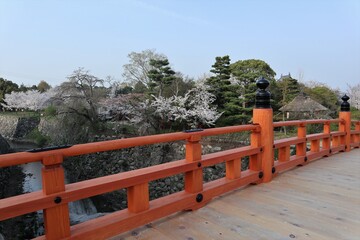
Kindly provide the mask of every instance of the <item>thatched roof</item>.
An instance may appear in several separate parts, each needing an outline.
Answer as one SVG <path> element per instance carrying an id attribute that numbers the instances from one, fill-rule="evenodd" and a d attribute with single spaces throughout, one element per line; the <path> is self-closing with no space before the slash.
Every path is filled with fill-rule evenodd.
<path id="1" fill-rule="evenodd" d="M 325 111 L 329 111 L 329 109 L 320 104 L 309 97 L 304 95 L 305 94 L 300 94 L 294 98 L 291 102 L 284 106 L 279 109 L 280 111 L 285 112 L 314 112 Z"/>

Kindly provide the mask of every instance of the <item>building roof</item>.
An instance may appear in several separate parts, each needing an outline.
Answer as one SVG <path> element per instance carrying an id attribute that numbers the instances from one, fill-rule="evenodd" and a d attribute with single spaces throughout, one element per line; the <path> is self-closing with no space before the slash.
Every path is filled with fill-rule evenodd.
<path id="1" fill-rule="evenodd" d="M 302 93 L 299 94 L 299 95 L 295 97 L 292 101 L 279 109 L 280 111 L 285 112 L 310 112 L 325 111 L 329 111 L 329 109 L 307 96 L 306 96 Z"/>
<path id="2" fill-rule="evenodd" d="M 288 75 L 283 75 L 281 74 L 280 78 L 277 80 L 279 81 L 283 79 L 290 78 L 292 78 L 290 73 L 290 71 Z"/>

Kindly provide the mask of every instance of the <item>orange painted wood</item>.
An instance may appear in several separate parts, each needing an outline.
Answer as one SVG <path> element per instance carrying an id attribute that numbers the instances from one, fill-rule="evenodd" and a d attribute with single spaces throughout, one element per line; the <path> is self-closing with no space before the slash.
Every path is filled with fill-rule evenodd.
<path id="1" fill-rule="evenodd" d="M 45 234 L 47 239 L 59 239 L 64 238 L 70 236 L 70 222 L 68 205 L 66 203 L 53 207 L 44 209 L 44 220 Z M 50 156 L 44 157 L 43 162 L 44 166 L 42 169 L 42 178 L 43 194 L 47 195 L 59 193 L 65 191 L 65 186 L 64 169 L 60 164 L 63 160 L 61 155 L 54 156 Z"/>
<path id="2" fill-rule="evenodd" d="M 277 161 L 275 162 L 275 166 L 277 173 L 281 173 L 296 167 L 299 165 L 304 163 L 305 156 L 297 156 L 295 155 L 290 157 L 289 161 L 283 162 Z"/>
<path id="3" fill-rule="evenodd" d="M 260 171 L 262 166 L 261 161 L 261 156 L 260 152 L 256 154 L 251 154 L 249 159 L 249 169 L 255 171 Z M 251 142 L 251 147 L 256 148 L 261 148 L 261 135 L 260 131 L 252 131 L 250 138 Z"/>
<path id="4" fill-rule="evenodd" d="M 206 136 L 212 136 L 216 135 L 233 133 L 238 132 L 248 131 L 255 130 L 259 131 L 260 128 L 259 125 L 253 124 L 255 125 L 243 125 L 224 127 L 207 129 L 198 133 L 199 135 L 203 137 Z"/>
<path id="5" fill-rule="evenodd" d="M 273 127 L 277 127 L 290 126 L 295 126 L 299 125 L 303 123 L 303 121 L 299 120 L 294 120 L 290 121 L 283 121 L 275 122 L 273 123 Z"/>
<path id="6" fill-rule="evenodd" d="M 62 203 L 67 203 L 121 189 L 148 182 L 174 175 L 198 169 L 198 163 L 196 162 L 189 163 L 183 160 L 176 161 L 141 169 L 102 177 L 66 185 L 66 191 L 52 196 L 53 197 L 46 196 L 39 192 L 30 193 L 4 199 L 0 199 L 0 220 L 4 220 L 9 218 L 14 217 L 46 208 L 56 206 L 53 201 L 56 196 L 60 196 L 62 199 Z M 260 152 L 260 148 L 256 148 L 249 146 L 238 148 L 215 153 L 204 155 L 201 162 L 203 167 L 212 166 L 216 164 L 247 156 L 257 156 Z"/>
<path id="7" fill-rule="evenodd" d="M 153 144 L 158 143 L 175 141 L 187 139 L 193 135 L 193 133 L 186 133 L 180 132 L 178 133 L 161 134 L 155 135 L 147 136 L 124 139 L 112 140 L 82 144 L 78 144 L 67 148 L 55 150 L 40 152 L 32 153 L 28 152 L 8 154 L 4 155 L 0 155 L 0 167 L 9 166 L 38 161 L 49 155 L 61 155 L 65 157 L 81 155 L 86 154 L 114 150 L 138 146 Z"/>
<path id="8" fill-rule="evenodd" d="M 347 133 L 340 131 L 333 131 L 332 133 L 331 131 L 331 136 L 343 136 Z"/>
<path id="9" fill-rule="evenodd" d="M 308 161 L 311 161 L 321 158 L 321 157 L 329 155 L 329 150 L 325 149 L 325 150 L 316 151 L 316 152 L 311 151 L 307 152 L 307 157 Z"/>
<path id="10" fill-rule="evenodd" d="M 297 126 L 303 124 L 310 124 L 333 123 L 337 123 L 341 121 L 340 119 L 314 119 L 312 120 L 299 120 L 285 121 L 281 121 L 273 123 L 274 128 L 275 127 L 292 126 Z"/>
<path id="11" fill-rule="evenodd" d="M 231 179 L 235 179 L 240 177 L 241 175 L 241 159 L 237 159 L 235 160 L 227 161 L 226 164 L 226 178 Z"/>
<path id="12" fill-rule="evenodd" d="M 7 217 L 15 215 L 12 213 L 8 214 L 7 211 L 13 211 L 17 214 L 45 208 L 45 215 L 47 228 L 57 220 L 58 231 L 47 230 L 47 239 L 58 239 L 60 235 L 67 232 L 60 229 L 69 229 L 67 203 L 76 200 L 123 188 L 128 188 L 129 201 L 129 209 L 120 212 L 124 215 L 113 214 L 108 218 L 104 217 L 71 227 L 74 239 L 97 239 L 112 236 L 114 232 L 118 233 L 124 229 L 128 230 L 159 218 L 184 209 L 194 209 L 200 207 L 212 198 L 250 183 L 259 183 L 259 171 L 250 170 L 242 172 L 237 176 L 234 170 L 227 171 L 227 177 L 205 184 L 198 189 L 193 194 L 186 190 L 178 194 L 173 194 L 166 197 L 149 202 L 148 195 L 148 182 L 152 179 L 157 179 L 180 173 L 192 173 L 201 172 L 201 178 L 195 174 L 191 175 L 191 185 L 196 185 L 202 177 L 202 167 L 209 166 L 225 161 L 228 169 L 235 169 L 236 164 L 241 165 L 240 158 L 244 156 L 250 156 L 250 159 L 256 159 L 257 164 L 261 163 L 258 157 L 264 158 L 264 154 L 260 154 L 261 146 L 270 145 L 269 143 L 264 144 L 264 132 L 263 125 L 257 125 L 245 126 L 257 133 L 251 136 L 251 146 L 234 149 L 211 154 L 201 157 L 201 146 L 198 142 L 204 134 L 211 134 L 205 131 L 198 133 L 181 133 L 182 135 L 170 136 L 170 140 L 181 136 L 188 140 L 189 148 L 186 153 L 186 159 L 151 167 L 72 184 L 64 186 L 64 174 L 61 166 L 62 156 L 48 156 L 50 152 L 36 153 L 29 153 L 35 160 L 34 154 L 38 157 L 43 156 L 42 162 L 45 166 L 43 170 L 43 192 L 36 192 L 0 200 L 0 219 L 3 212 Z M 304 163 L 304 156 L 293 156 L 285 162 L 279 161 L 275 163 L 277 173 Z M 314 160 L 330 153 L 325 148 L 317 152 L 311 151 L 307 153 L 308 160 Z M 308 135 L 308 141 L 318 141 L 326 135 L 324 131 L 324 134 Z M 241 128 L 227 128 L 229 129 L 214 130 L 212 134 L 219 134 L 224 131 L 237 131 Z M 297 144 L 306 144 L 305 139 L 298 130 Z M 331 148 L 334 152 L 344 150 L 346 143 Z M 282 146 L 279 150 L 289 147 L 289 142 L 281 141 L 277 147 Z M 345 135 L 345 131 L 334 132 L 334 139 Z M 199 192 L 203 194 L 203 201 L 196 203 L 196 196 Z M 59 206 L 53 200 L 57 195 L 63 199 Z M 310 120 L 305 123 L 319 123 L 323 120 Z M 264 117 L 253 118 L 257 121 L 262 121 Z M 261 168 L 268 168 L 262 160 Z M 87 228 L 81 228 L 85 226 L 93 226 L 95 230 Z M 151 138 L 146 138 L 144 143 L 154 140 Z M 344 125 L 347 121 L 343 119 L 339 121 Z M 63 153 L 59 149 L 51 152 Z M 273 149 L 273 139 L 272 137 L 271 150 Z M 134 143 L 131 139 L 127 144 Z M 305 121 L 299 121 L 300 126 Z M 273 162 L 273 150 L 271 156 Z M 270 127 L 274 126 L 271 121 Z M 71 154 L 75 153 L 73 148 Z"/>
<path id="13" fill-rule="evenodd" d="M 290 137 L 292 138 L 287 138 L 276 140 L 274 142 L 274 148 L 276 149 L 292 145 L 304 142 L 306 141 L 306 138 L 304 137 L 298 138 L 300 137 Z"/>
<path id="14" fill-rule="evenodd" d="M 263 150 L 261 154 L 261 160 L 263 175 L 264 173 L 263 182 L 267 182 L 271 181 L 272 177 L 272 168 L 274 164 L 274 160 L 273 145 L 274 141 L 273 120 L 273 109 L 253 109 L 253 122 L 260 125 L 261 129 L 261 133 L 260 133 Z"/>
<path id="15" fill-rule="evenodd" d="M 306 142 L 304 142 L 296 144 L 296 156 L 305 156 L 306 154 Z M 297 134 L 298 138 L 305 138 L 306 136 L 306 125 L 300 125 L 299 127 L 298 125 L 298 130 Z"/>
<path id="16" fill-rule="evenodd" d="M 345 146 L 345 151 L 347 152 L 351 150 L 350 144 L 351 142 L 351 137 L 350 133 L 351 125 L 351 112 L 340 112 L 339 114 L 339 118 L 344 120 L 346 122 L 343 124 L 339 124 L 339 131 L 345 132 L 346 134 L 345 136 L 341 137 L 341 144 L 344 144 Z"/>
<path id="17" fill-rule="evenodd" d="M 130 212 L 137 213 L 149 209 L 149 196 L 148 183 L 145 183 L 137 185 L 127 188 L 128 209 Z"/>
<path id="18" fill-rule="evenodd" d="M 202 157 L 201 163 L 203 167 L 213 166 L 213 165 L 232 160 L 240 158 L 247 156 L 251 156 L 250 157 L 257 155 L 261 152 L 261 148 L 259 147 L 245 146 L 247 147 L 242 147 L 223 151 L 204 155 Z M 262 165 L 260 165 L 259 170 L 261 166 Z"/>
<path id="19" fill-rule="evenodd" d="M 286 162 L 290 160 L 290 146 L 284 146 L 286 147 L 279 148 L 278 153 L 278 161 L 281 162 Z"/>
<path id="20" fill-rule="evenodd" d="M 84 222 L 71 227 L 71 239 L 85 239 L 90 240 L 105 239 L 115 235 L 146 224 L 157 219 L 164 217 L 176 212 L 186 209 L 188 209 L 195 205 L 202 204 L 196 202 L 196 194 L 191 194 L 184 191 L 176 193 L 157 199 L 150 202 L 150 207 L 148 210 L 137 213 L 130 213 L 127 209 L 106 215 L 102 217 Z M 254 182 L 258 181 L 258 172 L 250 171 L 244 171 L 241 178 L 233 180 L 229 180 L 224 178 L 204 184 L 203 197 L 203 201 L 208 201 L 214 197 Z M 40 237 L 36 240 L 45 239 L 44 237 Z"/>
<path id="21" fill-rule="evenodd" d="M 360 121 L 356 121 L 358 122 L 355 122 L 355 129 L 356 130 L 352 131 L 353 136 L 352 143 L 355 143 L 355 147 L 357 142 L 359 145 L 360 141 Z"/>
<path id="22" fill-rule="evenodd" d="M 325 123 L 323 127 L 323 133 L 329 135 L 328 137 L 324 137 L 322 141 L 322 149 L 330 149 L 331 145 L 331 143 L 330 138 L 331 140 L 330 131 L 331 133 L 330 123 Z"/>
<path id="23" fill-rule="evenodd" d="M 331 148 L 331 152 L 332 154 L 338 152 L 346 150 L 345 149 L 345 145 L 339 145 L 341 146 L 336 146 Z"/>
<path id="24" fill-rule="evenodd" d="M 4 155 L 0 155 L 0 167 L 4 167 L 39 161 L 49 155 L 61 155 L 65 157 L 75 156 L 80 155 L 99 152 L 115 150 L 138 146 L 148 145 L 152 144 L 190 139 L 193 135 L 207 136 L 230 133 L 246 131 L 258 129 L 259 125 L 241 125 L 239 126 L 233 126 L 220 128 L 208 129 L 200 132 L 188 133 L 183 132 L 163 134 L 122 139 L 112 140 L 82 144 L 78 144 L 70 147 L 61 149 L 34 153 L 26 152 L 8 154 Z"/>
<path id="25" fill-rule="evenodd" d="M 316 134 L 310 134 L 306 136 L 307 141 L 318 140 L 325 138 L 331 137 L 330 136 L 330 132 L 329 134 L 322 133 L 318 133 Z"/>
<path id="26" fill-rule="evenodd" d="M 320 149 L 320 142 L 317 138 L 316 140 L 311 140 L 311 146 L 310 148 L 312 152 L 318 152 Z"/>
<path id="27" fill-rule="evenodd" d="M 185 173 L 185 191 L 190 193 L 194 193 L 202 191 L 203 187 L 203 177 L 202 168 L 201 168 L 191 171 Z M 202 148 L 200 143 L 199 142 L 201 138 L 201 136 L 197 135 L 195 135 L 187 141 L 186 146 L 186 154 L 185 152 L 186 161 L 191 163 L 193 162 L 197 162 L 201 160 Z"/>
<path id="28" fill-rule="evenodd" d="M 246 170 L 241 172 L 241 177 L 236 179 L 231 180 L 226 178 L 223 178 L 206 183 L 204 185 L 203 195 L 205 199 L 211 199 L 217 196 L 219 196 L 230 191 L 234 190 L 252 183 L 257 183 L 262 180 L 259 177 L 259 171 Z"/>
<path id="29" fill-rule="evenodd" d="M 43 209 L 44 208 L 48 208 L 55 205 L 53 201 L 54 197 L 46 196 L 45 197 L 41 190 L 36 192 L 28 193 L 3 199 L 0 199 L 0 221 L 1 221 L 28 213 Z"/>
<path id="30" fill-rule="evenodd" d="M 332 148 L 337 147 L 340 145 L 340 136 L 332 136 L 331 141 L 331 146 Z"/>

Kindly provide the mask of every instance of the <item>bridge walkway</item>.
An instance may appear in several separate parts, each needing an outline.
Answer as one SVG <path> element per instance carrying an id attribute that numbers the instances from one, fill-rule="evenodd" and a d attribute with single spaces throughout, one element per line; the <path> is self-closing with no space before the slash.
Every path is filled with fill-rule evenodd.
<path id="1" fill-rule="evenodd" d="M 155 239 L 160 240 L 164 239 L 191 240 L 214 239 L 308 239 L 324 240 L 335 239 L 360 239 L 360 176 L 358 171 L 360 167 L 360 149 L 355 149 L 346 153 L 336 154 L 280 174 L 269 183 L 249 186 L 229 193 L 212 200 L 207 206 L 195 211 L 178 213 L 133 230 L 111 238 L 111 240 Z"/>

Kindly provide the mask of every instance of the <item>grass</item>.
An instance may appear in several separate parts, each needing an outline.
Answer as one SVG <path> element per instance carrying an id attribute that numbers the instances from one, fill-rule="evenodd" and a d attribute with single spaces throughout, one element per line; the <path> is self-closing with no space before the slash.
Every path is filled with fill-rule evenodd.
<path id="1" fill-rule="evenodd" d="M 26 111 L 20 111 L 14 112 L 6 111 L 2 111 L 1 113 L 0 111 L 0 116 L 8 116 L 25 117 L 40 117 L 40 112 Z"/>

